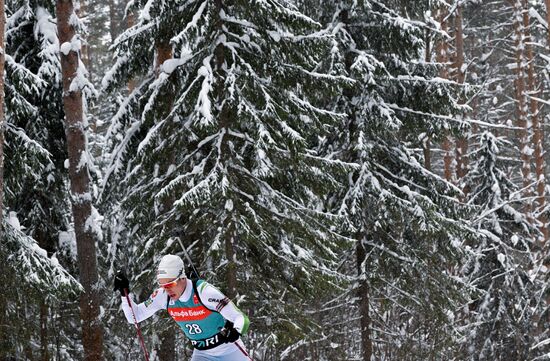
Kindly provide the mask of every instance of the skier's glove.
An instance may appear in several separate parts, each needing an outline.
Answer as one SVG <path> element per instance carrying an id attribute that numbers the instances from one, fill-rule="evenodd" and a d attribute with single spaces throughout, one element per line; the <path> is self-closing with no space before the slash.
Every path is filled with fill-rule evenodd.
<path id="1" fill-rule="evenodd" d="M 114 291 L 118 290 L 123 297 L 126 296 L 125 289 L 128 294 L 129 292 L 129 281 L 122 270 L 118 270 L 115 275 L 114 284 Z"/>
<path id="2" fill-rule="evenodd" d="M 241 335 L 240 334 L 234 327 L 233 323 L 229 321 L 226 321 L 225 326 L 220 331 L 220 333 L 224 339 L 225 344 L 226 343 L 235 342 L 239 339 Z"/>

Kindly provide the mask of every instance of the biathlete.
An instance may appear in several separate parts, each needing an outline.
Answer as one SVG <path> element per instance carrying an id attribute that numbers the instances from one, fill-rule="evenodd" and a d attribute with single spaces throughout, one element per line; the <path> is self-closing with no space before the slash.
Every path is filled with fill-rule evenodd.
<path id="1" fill-rule="evenodd" d="M 191 361 L 251 361 L 240 338 L 249 328 L 249 319 L 224 294 L 204 280 L 191 280 L 186 277 L 183 260 L 175 255 L 165 255 L 158 266 L 157 279 L 159 286 L 145 302 L 138 304 L 130 297 L 131 307 L 128 302 L 125 295 L 129 292 L 129 282 L 122 271 L 117 272 L 115 279 L 115 290 L 121 291 L 122 299 L 122 308 L 129 323 L 134 324 L 134 314 L 138 323 L 150 317 L 160 310 L 167 310 L 169 314 L 180 327 L 185 335 L 191 342 L 194 349 Z"/>

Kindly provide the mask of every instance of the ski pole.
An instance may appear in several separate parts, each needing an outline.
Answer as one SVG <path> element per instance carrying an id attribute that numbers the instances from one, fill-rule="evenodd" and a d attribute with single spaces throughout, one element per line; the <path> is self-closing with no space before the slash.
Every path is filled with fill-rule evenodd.
<path id="1" fill-rule="evenodd" d="M 138 324 L 136 316 L 134 311 L 129 297 L 128 291 L 125 287 L 124 289 L 124 293 L 127 301 L 132 313 L 135 324 L 135 325 L 140 343 L 143 350 L 146 361 L 149 361 L 149 357 L 143 338 L 139 324 Z"/>
<path id="2" fill-rule="evenodd" d="M 238 342 L 233 343 L 238 347 L 241 352 L 251 361 L 254 361 L 251 357 L 244 349 L 241 345 L 238 344 Z"/>
<path id="3" fill-rule="evenodd" d="M 184 254 L 191 267 L 197 278 L 201 277 L 200 276 L 191 259 L 188 253 L 181 240 L 181 238 L 178 233 L 176 236 L 179 243 L 184 252 Z"/>

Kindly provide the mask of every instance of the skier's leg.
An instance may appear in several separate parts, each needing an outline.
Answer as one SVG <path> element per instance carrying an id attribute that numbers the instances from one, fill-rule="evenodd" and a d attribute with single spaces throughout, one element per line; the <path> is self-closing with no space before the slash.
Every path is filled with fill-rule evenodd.
<path id="1" fill-rule="evenodd" d="M 190 361 L 217 361 L 217 359 L 213 357 L 209 357 L 208 355 L 202 355 L 194 351 L 192 357 Z"/>
<path id="2" fill-rule="evenodd" d="M 251 361 L 253 360 L 249 357 L 248 352 L 245 348 L 243 343 L 239 340 L 234 344 L 235 348 L 235 351 L 223 356 L 222 359 L 224 361 Z"/>
<path id="3" fill-rule="evenodd" d="M 226 355 L 222 356 L 222 360 L 225 361 L 251 361 L 251 359 L 247 356 L 240 350 L 238 350 L 236 351 Z"/>
<path id="4" fill-rule="evenodd" d="M 216 356 L 209 355 L 197 350 L 194 350 L 193 355 L 190 361 L 254 361 L 248 356 L 248 352 L 245 348 L 244 344 L 239 340 L 230 349 L 227 354 Z M 230 350 L 233 349 L 233 351 Z"/>

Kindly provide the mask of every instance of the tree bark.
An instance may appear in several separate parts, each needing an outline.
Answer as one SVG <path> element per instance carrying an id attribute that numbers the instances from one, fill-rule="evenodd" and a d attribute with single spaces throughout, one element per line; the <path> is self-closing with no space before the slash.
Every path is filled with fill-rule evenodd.
<path id="1" fill-rule="evenodd" d="M 546 186 L 545 177 L 544 144 L 544 131 L 539 116 L 539 106 L 537 101 L 533 98 L 538 92 L 537 80 L 535 74 L 532 41 L 530 29 L 529 4 L 527 0 L 523 0 L 523 26 L 525 34 L 525 45 L 526 59 L 528 64 L 527 71 L 527 86 L 528 92 L 531 96 L 529 101 L 532 125 L 533 129 L 533 140 L 535 164 L 535 171 L 537 183 L 536 189 L 537 193 L 537 207 L 538 219 L 540 226 L 540 230 L 543 235 L 543 240 L 546 241 L 549 237 L 549 232 L 547 222 L 547 218 L 544 214 L 545 203 L 545 190 Z"/>
<path id="2" fill-rule="evenodd" d="M 4 77 L 5 69 L 4 71 L 5 53 L 4 47 L 5 31 L 5 15 L 0 16 L 0 239 L 3 239 L 3 218 L 4 183 L 3 179 L 4 169 L 4 132 L 5 126 L 4 103 Z M 0 14 L 6 14 L 5 13 L 5 5 L 4 0 L 0 0 Z"/>
<path id="3" fill-rule="evenodd" d="M 91 65 L 89 55 L 89 49 L 88 45 L 84 42 L 83 41 L 81 48 L 81 59 L 82 63 L 83 63 L 88 71 L 90 78 L 91 76 L 91 70 L 90 72 Z M 86 4 L 85 0 L 80 0 L 79 5 L 75 12 L 79 19 L 80 18 L 84 18 L 86 15 Z"/>
<path id="4" fill-rule="evenodd" d="M 359 322 L 360 329 L 361 355 L 363 360 L 370 361 L 372 357 L 373 349 L 373 343 L 371 335 L 371 320 L 370 316 L 368 284 L 366 277 L 366 269 L 363 268 L 363 263 L 366 254 L 363 243 L 364 232 L 359 232 L 355 235 L 356 247 L 356 262 L 357 278 L 359 285 L 357 292 L 357 305 L 360 317 Z M 355 138 L 357 131 L 356 126 L 357 118 L 357 114 L 353 105 L 353 101 L 356 91 L 351 89 L 345 89 L 344 94 L 350 104 L 349 125 L 350 138 Z M 345 56 L 345 61 L 346 69 L 349 73 L 355 58 L 354 52 L 349 48 Z M 350 27 L 349 9 L 343 9 L 340 13 L 340 20 L 346 27 Z M 360 155 L 354 151 L 349 156 L 356 161 L 360 161 Z M 362 214 L 363 222 L 367 221 L 367 214 Z M 429 161 L 430 157 L 429 154 L 424 161 Z M 427 51 L 426 58 L 430 55 Z M 429 146 L 424 149 L 429 149 Z"/>
<path id="5" fill-rule="evenodd" d="M 159 335 L 160 337 L 161 343 L 158 350 L 158 359 L 161 361 L 176 361 L 176 340 L 174 331 L 172 329 L 168 328 Z M 169 42 L 163 39 L 155 43 L 156 52 L 155 65 L 155 73 L 158 78 L 160 72 L 160 66 L 167 60 L 172 58 L 172 48 Z M 173 105 L 173 99 L 167 96 L 161 106 L 163 117 L 169 114 Z M 170 197 L 163 202 L 163 211 L 167 212 L 172 208 L 174 201 L 173 197 Z M 168 166 L 175 163 L 175 154 L 171 153 L 165 165 Z M 128 27 L 133 26 L 134 16 L 129 14 L 127 20 Z M 135 87 L 135 80 L 130 80 L 128 84 L 128 88 L 131 93 Z"/>
<path id="6" fill-rule="evenodd" d="M 176 334 L 173 329 L 169 328 L 160 334 L 161 343 L 158 352 L 158 359 L 161 361 L 169 361 L 176 360 L 176 340 L 175 338 Z"/>
<path id="7" fill-rule="evenodd" d="M 135 16 L 133 11 L 129 10 L 126 21 L 127 23 L 127 28 L 131 28 L 135 23 Z M 130 95 L 134 90 L 136 86 L 136 82 L 135 79 L 130 79 L 128 83 L 128 91 Z M 110 0 L 111 2 L 114 0 Z M 111 18 L 111 22 L 113 21 Z"/>
<path id="8" fill-rule="evenodd" d="M 424 164 L 425 168 L 431 171 L 431 157 L 432 159 L 431 150 L 431 138 L 430 134 L 426 134 L 426 138 L 422 141 L 422 145 L 424 158 Z M 426 44 L 425 51 L 425 62 L 430 63 L 432 58 L 431 49 L 431 39 L 430 35 L 431 31 L 426 29 L 425 34 L 425 40 Z"/>
<path id="9" fill-rule="evenodd" d="M 454 67 L 455 67 L 457 83 L 464 84 L 465 79 L 464 62 L 464 47 L 463 24 L 463 9 L 461 4 L 457 6 L 455 20 L 455 34 L 456 50 Z M 457 179 L 460 179 L 466 176 L 468 168 L 467 151 L 468 153 L 468 140 L 467 136 L 459 136 L 456 142 L 456 171 Z M 463 96 L 459 102 L 463 103 Z"/>
<path id="10" fill-rule="evenodd" d="M 369 294 L 368 283 L 366 277 L 366 270 L 364 266 L 366 255 L 365 247 L 362 241 L 358 241 L 356 247 L 356 254 L 357 270 L 359 285 L 357 291 L 359 303 L 360 323 L 360 333 L 362 349 L 362 359 L 368 361 L 372 360 L 373 348 L 371 333 L 371 323 L 369 301 Z"/>
<path id="11" fill-rule="evenodd" d="M 226 72 L 225 67 L 226 58 L 225 53 L 225 48 L 223 43 L 219 43 L 214 50 L 215 72 L 215 79 L 214 92 L 216 99 L 216 104 L 220 111 L 218 118 L 218 126 L 222 135 L 220 151 L 222 161 L 227 161 L 231 155 L 231 152 L 228 143 L 227 134 L 226 130 L 230 127 L 230 120 L 231 116 L 229 108 L 224 100 Z M 226 293 L 229 298 L 234 298 L 237 294 L 237 265 L 235 259 L 235 243 L 238 237 L 234 219 L 232 213 L 236 209 L 228 210 L 226 206 L 225 217 L 223 222 L 224 230 L 224 239 L 225 253 L 227 261 L 227 269 L 226 273 L 227 289 Z M 220 14 L 223 4 L 223 0 L 215 0 L 215 14 Z M 217 18 L 217 31 L 221 34 L 223 23 L 222 18 Z M 228 197 L 225 201 L 225 206 L 233 200 Z"/>
<path id="12" fill-rule="evenodd" d="M 157 77 L 158 77 L 160 73 L 160 66 L 167 60 L 172 58 L 172 48 L 168 41 L 169 40 L 162 39 L 164 40 L 157 41 L 156 44 L 156 48 L 155 71 Z"/>
<path id="13" fill-rule="evenodd" d="M 81 161 L 86 159 L 86 137 L 83 113 L 83 102 L 81 89 L 77 86 L 70 88 L 79 67 L 79 53 L 72 48 L 67 54 L 60 52 L 61 65 L 63 84 L 63 102 L 65 113 L 65 128 L 69 160 L 69 175 L 71 186 L 72 211 L 77 245 L 77 257 L 81 283 L 84 289 L 80 297 L 80 315 L 82 323 L 82 340 L 84 351 L 84 360 L 94 361 L 103 359 L 103 332 L 99 318 L 100 308 L 96 247 L 96 236 L 93 230 L 87 223 L 91 219 L 92 205 L 91 180 L 87 163 Z M 72 0 L 58 0 L 56 6 L 58 37 L 62 47 L 75 37 L 75 30 L 71 23 L 70 18 L 75 15 Z"/>
<path id="14" fill-rule="evenodd" d="M 116 7 L 115 0 L 109 0 L 109 30 L 111 39 L 111 43 L 115 43 L 114 42 L 117 36 L 117 31 L 116 31 L 118 24 L 117 18 L 116 15 Z"/>
<path id="15" fill-rule="evenodd" d="M 49 351 L 48 332 L 48 312 L 49 308 L 45 301 L 41 299 L 40 304 L 40 354 L 41 352 L 40 361 L 49 361 L 50 359 Z"/>
<path id="16" fill-rule="evenodd" d="M 527 117 L 527 111 L 525 84 L 525 67 L 526 62 L 525 55 L 523 51 L 525 44 L 524 39 L 525 35 L 525 31 L 523 23 L 523 8 L 521 0 L 510 0 L 513 10 L 513 24 L 515 35 L 515 45 L 516 67 L 515 92 L 517 111 L 516 109 L 517 120 L 518 134 L 520 150 L 520 156 L 522 164 L 522 173 L 523 187 L 528 189 L 532 182 L 530 161 L 531 163 L 530 150 L 529 133 Z M 527 202 L 525 209 L 527 216 L 531 219 L 532 207 L 531 202 Z M 531 195 L 531 191 L 527 190 L 527 196 Z"/>
<path id="17" fill-rule="evenodd" d="M 449 77 L 447 65 L 449 61 L 448 50 L 448 44 L 446 39 L 444 38 L 438 41 L 436 48 L 436 61 L 441 65 L 440 73 L 440 77 L 447 80 Z M 444 156 L 444 176 L 447 181 L 452 181 L 452 166 L 453 156 L 451 152 L 451 141 L 449 135 L 445 133 L 442 145 Z M 441 31 L 446 34 L 448 30 L 446 18 L 447 16 L 446 8 L 442 7 L 438 9 L 438 15 L 437 17 L 440 23 Z"/>

